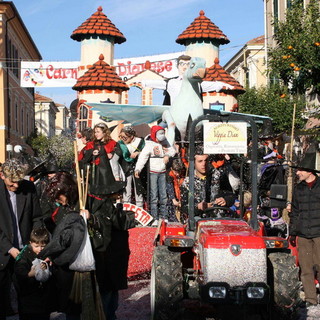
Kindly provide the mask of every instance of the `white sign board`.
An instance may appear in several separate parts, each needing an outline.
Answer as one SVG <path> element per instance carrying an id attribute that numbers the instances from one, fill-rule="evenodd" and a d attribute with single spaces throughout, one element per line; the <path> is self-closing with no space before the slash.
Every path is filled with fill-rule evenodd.
<path id="1" fill-rule="evenodd" d="M 204 154 L 243 154 L 247 153 L 247 124 L 242 122 L 230 122 L 226 123 L 216 122 L 205 122 L 204 125 Z"/>
<path id="2" fill-rule="evenodd" d="M 128 211 L 133 211 L 135 214 L 135 219 L 139 222 L 144 226 L 147 226 L 153 219 L 153 217 L 146 211 L 142 208 L 130 203 L 123 203 L 123 210 Z"/>

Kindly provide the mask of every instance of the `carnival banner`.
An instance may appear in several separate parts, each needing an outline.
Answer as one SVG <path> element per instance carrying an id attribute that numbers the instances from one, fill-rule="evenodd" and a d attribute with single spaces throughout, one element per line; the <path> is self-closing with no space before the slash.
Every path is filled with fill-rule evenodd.
<path id="1" fill-rule="evenodd" d="M 78 70 L 79 62 L 75 61 L 65 62 L 33 62 L 21 61 L 21 87 L 72 87 L 76 83 L 78 76 L 77 74 Z"/>
<path id="2" fill-rule="evenodd" d="M 130 78 L 136 74 L 141 72 L 145 70 L 145 65 L 146 61 L 150 61 L 151 65 L 150 69 L 155 72 L 161 74 L 163 77 L 168 78 L 178 76 L 178 71 L 176 63 L 176 59 L 185 52 L 177 52 L 165 54 L 155 55 L 131 58 L 117 59 L 114 60 L 114 65 L 116 68 L 117 73 L 125 82 Z"/>
<path id="3" fill-rule="evenodd" d="M 204 154 L 243 154 L 247 153 L 247 124 L 240 122 L 229 122 L 225 123 L 217 122 L 205 122 L 204 125 Z"/>
<path id="4" fill-rule="evenodd" d="M 78 76 L 78 68 L 81 62 L 77 61 L 64 62 L 62 61 L 50 62 L 37 62 L 21 61 L 21 87 L 71 87 L 76 83 Z M 178 72 L 176 64 L 176 58 L 184 52 L 175 52 L 177 53 L 172 53 L 148 56 L 128 58 L 118 59 L 114 59 L 114 66 L 118 75 L 125 81 L 137 74 L 145 70 L 145 65 L 146 61 L 150 61 L 150 69 L 155 72 L 161 74 L 164 78 L 169 78 L 177 76 Z"/>

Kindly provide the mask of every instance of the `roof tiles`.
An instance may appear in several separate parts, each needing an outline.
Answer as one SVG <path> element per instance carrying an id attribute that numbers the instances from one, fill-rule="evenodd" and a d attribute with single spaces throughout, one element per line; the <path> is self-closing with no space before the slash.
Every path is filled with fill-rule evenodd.
<path id="1" fill-rule="evenodd" d="M 260 36 L 255 38 L 250 40 L 250 41 L 247 42 L 247 44 L 252 45 L 259 44 L 264 45 L 265 41 L 265 36 L 263 35 Z"/>
<path id="2" fill-rule="evenodd" d="M 73 87 L 73 89 L 79 91 L 91 89 L 99 89 L 120 90 L 128 90 L 129 88 L 125 82 L 118 76 L 113 67 L 112 67 L 104 61 L 104 56 L 100 53 L 99 60 L 95 63 L 79 78 L 78 78 L 77 82 Z"/>
<path id="3" fill-rule="evenodd" d="M 114 37 L 114 42 L 120 44 L 126 41 L 126 39 L 116 26 L 107 17 L 102 11 L 102 7 L 100 6 L 95 13 L 84 22 L 76 29 L 75 29 L 70 37 L 74 40 L 79 41 L 97 34 L 100 37 Z"/>
<path id="4" fill-rule="evenodd" d="M 34 97 L 35 102 L 54 102 L 51 98 L 41 95 L 37 93 L 36 94 L 35 92 Z"/>
<path id="5" fill-rule="evenodd" d="M 216 58 L 213 65 L 209 68 L 206 69 L 206 75 L 203 81 L 220 81 L 228 84 L 233 86 L 233 90 L 232 88 L 231 91 L 245 92 L 244 88 L 240 85 L 240 83 L 236 80 L 229 74 L 225 71 L 221 65 L 219 65 L 219 60 L 220 59 Z M 224 91 L 228 91 L 231 89 L 221 89 Z"/>
<path id="6" fill-rule="evenodd" d="M 198 17 L 190 24 L 185 31 L 180 34 L 176 40 L 176 42 L 185 46 L 187 41 L 207 40 L 211 40 L 215 39 L 221 44 L 226 44 L 230 42 L 226 35 L 222 33 L 222 31 L 208 18 L 203 14 L 205 14 L 203 10 L 201 10 Z"/>

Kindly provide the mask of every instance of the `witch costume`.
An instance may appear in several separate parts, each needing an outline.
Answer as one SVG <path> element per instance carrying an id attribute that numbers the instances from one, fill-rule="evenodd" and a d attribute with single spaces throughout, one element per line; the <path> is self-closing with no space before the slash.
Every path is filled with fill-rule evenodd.
<path id="1" fill-rule="evenodd" d="M 98 195 L 89 194 L 88 202 L 89 210 L 91 215 L 89 221 L 89 232 L 92 236 L 93 251 L 96 263 L 96 275 L 102 302 L 106 318 L 111 320 L 116 319 L 115 312 L 118 306 L 118 290 L 128 289 L 127 278 L 128 264 L 130 252 L 128 240 L 129 236 L 128 230 L 129 226 L 125 223 L 121 223 L 123 217 L 127 217 L 127 213 L 123 211 L 121 202 L 115 207 L 110 196 L 113 193 L 122 193 L 123 186 L 117 184 L 109 186 L 113 191 L 108 194 Z M 95 239 L 94 231 L 98 231 L 101 235 L 102 239 L 101 243 Z M 99 228 L 95 230 L 95 225 Z"/>
<path id="2" fill-rule="evenodd" d="M 119 176 L 119 165 L 114 157 L 110 159 L 108 158 L 108 154 L 113 154 L 116 144 L 114 140 L 110 139 L 107 143 L 100 141 L 94 141 L 88 142 L 84 149 L 85 151 L 83 158 L 79 162 L 81 169 L 85 169 L 87 164 L 91 164 L 92 168 L 90 170 L 90 193 L 95 194 L 109 194 L 113 192 L 110 188 L 110 186 L 118 188 L 118 186 L 124 186 L 124 182 L 118 181 L 115 180 L 115 176 Z M 96 156 L 92 153 L 96 150 L 98 151 L 98 155 Z"/>

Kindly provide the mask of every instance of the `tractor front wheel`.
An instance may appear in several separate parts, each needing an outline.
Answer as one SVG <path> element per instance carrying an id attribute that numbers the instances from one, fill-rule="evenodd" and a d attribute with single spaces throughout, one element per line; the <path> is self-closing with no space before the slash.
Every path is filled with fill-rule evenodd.
<path id="1" fill-rule="evenodd" d="M 295 259 L 292 255 L 282 252 L 277 252 L 275 253 L 271 253 L 268 255 L 269 265 L 270 269 L 268 275 L 269 279 L 268 280 L 269 284 L 272 289 L 273 303 L 272 309 L 281 317 L 279 318 L 288 319 L 292 315 L 297 307 L 301 303 L 300 293 L 301 287 L 301 283 L 299 279 L 299 268 L 296 266 Z"/>
<path id="2" fill-rule="evenodd" d="M 151 274 L 151 286 L 150 290 L 151 302 L 151 320 L 171 320 L 179 318 L 180 312 L 179 304 L 183 298 L 183 285 L 182 264 L 179 252 L 170 251 L 168 247 L 164 246 L 159 246 L 154 249 Z"/>

